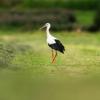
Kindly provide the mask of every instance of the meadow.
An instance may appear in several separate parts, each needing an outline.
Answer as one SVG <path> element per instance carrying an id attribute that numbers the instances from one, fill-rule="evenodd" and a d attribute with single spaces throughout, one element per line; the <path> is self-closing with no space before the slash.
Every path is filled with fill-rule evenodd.
<path id="1" fill-rule="evenodd" d="M 60 39 L 64 45 L 66 50 L 64 54 L 59 53 L 56 61 L 53 65 L 51 62 L 51 49 L 47 46 L 46 41 L 46 33 L 42 31 L 25 32 L 15 31 L 0 31 L 0 100 L 54 100 L 100 100 L 100 94 L 99 96 L 100 90 L 100 58 L 100 36 L 99 32 L 95 34 L 83 32 L 82 33 L 70 32 L 71 33 L 65 32 L 58 32 L 52 33 L 52 34 Z"/>

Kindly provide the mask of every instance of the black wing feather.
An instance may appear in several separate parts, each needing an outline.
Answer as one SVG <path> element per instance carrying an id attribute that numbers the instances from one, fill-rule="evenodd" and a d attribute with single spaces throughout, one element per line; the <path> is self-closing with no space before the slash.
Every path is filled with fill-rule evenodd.
<path id="1" fill-rule="evenodd" d="M 59 51 L 62 53 L 64 53 L 65 49 L 63 45 L 59 40 L 55 39 L 55 42 L 57 43 L 53 44 L 48 44 L 51 48 Z"/>
<path id="2" fill-rule="evenodd" d="M 57 45 L 59 49 L 59 51 L 64 52 L 65 51 L 65 47 L 63 45 L 59 40 L 55 40 Z"/>

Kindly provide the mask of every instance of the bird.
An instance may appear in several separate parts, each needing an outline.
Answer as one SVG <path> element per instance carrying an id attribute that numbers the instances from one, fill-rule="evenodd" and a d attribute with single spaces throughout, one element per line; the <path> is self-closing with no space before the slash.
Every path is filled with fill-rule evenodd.
<path id="1" fill-rule="evenodd" d="M 42 27 L 40 29 L 46 28 L 47 38 L 47 43 L 50 48 L 51 48 L 52 54 L 52 61 L 50 62 L 54 63 L 57 56 L 57 52 L 59 51 L 60 53 L 64 54 L 65 48 L 64 46 L 59 39 L 51 35 L 50 31 L 51 25 L 50 23 L 47 23 Z"/>

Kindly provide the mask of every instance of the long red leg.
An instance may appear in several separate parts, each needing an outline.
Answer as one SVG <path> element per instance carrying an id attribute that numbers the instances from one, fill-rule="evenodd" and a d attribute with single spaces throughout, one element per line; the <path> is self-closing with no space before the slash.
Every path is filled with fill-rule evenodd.
<path id="1" fill-rule="evenodd" d="M 57 56 L 57 50 L 56 53 L 53 59 L 52 58 L 52 63 L 54 63 Z"/>
<path id="2" fill-rule="evenodd" d="M 52 60 L 54 57 L 54 53 L 52 48 Z"/>

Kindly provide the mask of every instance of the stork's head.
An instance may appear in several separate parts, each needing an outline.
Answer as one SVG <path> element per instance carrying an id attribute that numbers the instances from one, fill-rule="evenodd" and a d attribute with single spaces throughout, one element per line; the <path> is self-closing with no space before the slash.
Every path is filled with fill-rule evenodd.
<path id="1" fill-rule="evenodd" d="M 40 29 L 46 28 L 44 27 L 50 28 L 51 24 L 50 26 L 50 23 L 47 23 L 42 27 Z"/>
<path id="2" fill-rule="evenodd" d="M 50 27 L 51 26 L 50 23 L 46 23 L 45 25 L 46 27 Z"/>

